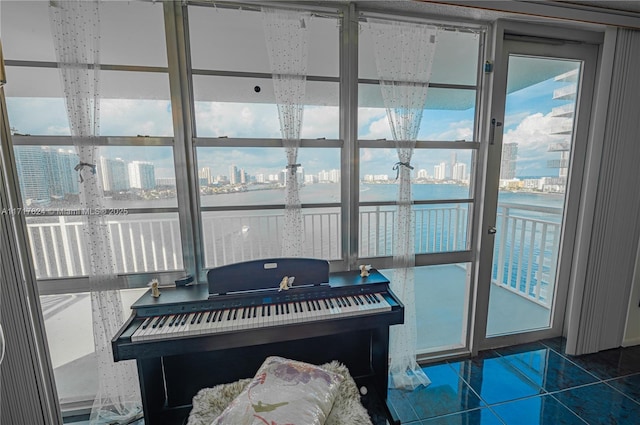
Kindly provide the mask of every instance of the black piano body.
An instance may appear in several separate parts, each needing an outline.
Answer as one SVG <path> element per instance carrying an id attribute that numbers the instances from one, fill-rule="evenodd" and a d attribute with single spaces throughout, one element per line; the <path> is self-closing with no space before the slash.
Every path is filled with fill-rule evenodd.
<path id="1" fill-rule="evenodd" d="M 359 271 L 328 273 L 328 263 L 322 260 L 289 258 L 252 261 L 210 270 L 208 276 L 209 283 L 161 289 L 161 296 L 154 298 L 149 291 L 132 305 L 132 315 L 112 339 L 114 361 L 135 359 L 137 364 L 146 425 L 183 425 L 190 411 L 193 396 L 201 389 L 253 376 L 266 357 L 275 355 L 316 364 L 337 360 L 346 365 L 359 386 L 367 386 L 368 393 L 363 401 L 374 421 L 398 423 L 397 416 L 387 404 L 389 327 L 404 322 L 404 307 L 389 288 L 389 281 L 379 272 L 371 269 L 369 277 L 361 277 Z M 144 323 L 160 317 L 209 317 L 197 312 L 226 311 L 251 306 L 258 308 L 308 303 L 312 306 L 319 300 L 354 298 L 361 300 L 377 297 L 386 305 L 386 310 L 305 321 L 287 322 L 198 335 L 156 336 L 151 340 L 135 340 Z M 292 289 L 278 291 L 283 276 L 295 276 Z"/>

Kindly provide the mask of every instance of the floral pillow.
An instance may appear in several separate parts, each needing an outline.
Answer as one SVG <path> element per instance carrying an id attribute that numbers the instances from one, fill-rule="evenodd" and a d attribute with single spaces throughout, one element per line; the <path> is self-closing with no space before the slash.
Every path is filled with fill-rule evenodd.
<path id="1" fill-rule="evenodd" d="M 249 384 L 220 415 L 211 425 L 323 425 L 330 411 L 343 376 L 310 364 L 273 356 L 267 358 Z"/>

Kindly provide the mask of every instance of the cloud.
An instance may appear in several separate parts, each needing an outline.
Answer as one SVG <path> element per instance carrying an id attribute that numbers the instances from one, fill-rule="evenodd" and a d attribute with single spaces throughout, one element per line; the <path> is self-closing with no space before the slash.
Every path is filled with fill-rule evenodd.
<path id="1" fill-rule="evenodd" d="M 570 118 L 553 117 L 551 113 L 544 115 L 541 113 L 537 113 L 529 115 L 520 122 L 515 129 L 508 130 L 503 137 L 503 143 L 517 143 L 520 149 L 525 149 L 540 150 L 541 146 L 546 150 L 550 143 L 557 143 L 566 140 L 567 136 L 555 134 L 564 128 L 567 124 L 571 122 Z"/>
<path id="2" fill-rule="evenodd" d="M 304 111 L 303 120 L 303 125 L 301 135 L 302 138 L 314 139 L 324 137 L 328 139 L 337 139 L 339 136 L 339 107 L 323 106 L 307 106 Z"/>
<path id="3" fill-rule="evenodd" d="M 546 168 L 546 161 L 560 158 L 558 152 L 549 152 L 549 145 L 556 143 L 570 142 L 570 136 L 557 134 L 572 123 L 572 118 L 555 117 L 550 113 L 546 114 L 536 113 L 525 116 L 516 127 L 506 132 L 503 137 L 503 143 L 514 143 L 518 144 L 517 167 L 518 175 L 555 175 L 558 170 Z"/>
<path id="4" fill-rule="evenodd" d="M 358 118 L 359 138 L 364 139 L 374 140 L 386 138 L 387 139 L 392 139 L 392 135 L 386 113 L 386 109 L 376 108 L 358 108 Z"/>
<path id="5" fill-rule="evenodd" d="M 117 136 L 132 136 L 141 135 L 171 137 L 173 136 L 173 124 L 171 110 L 167 107 L 169 100 L 124 99 L 102 99 L 100 103 L 100 122 L 101 128 L 100 132 L 102 135 Z"/>
<path id="6" fill-rule="evenodd" d="M 445 140 L 452 141 L 458 140 L 473 141 L 473 134 L 474 122 L 471 120 L 462 120 L 454 122 L 448 124 L 448 128 L 446 131 L 438 133 L 433 133 L 424 137 L 426 140 Z"/>

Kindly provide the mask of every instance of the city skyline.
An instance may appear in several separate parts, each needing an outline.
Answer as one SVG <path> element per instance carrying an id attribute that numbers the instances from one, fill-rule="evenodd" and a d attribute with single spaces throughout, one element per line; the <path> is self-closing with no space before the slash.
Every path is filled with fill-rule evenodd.
<path id="1" fill-rule="evenodd" d="M 508 95 L 509 113 L 505 116 L 503 146 L 515 146 L 517 151 L 516 158 L 509 163 L 509 178 L 546 177 L 559 177 L 557 173 L 568 170 L 560 166 L 567 162 L 568 151 L 557 153 L 547 148 L 552 145 L 561 145 L 567 138 L 557 132 L 561 119 L 552 112 L 564 103 L 553 98 L 553 92 L 567 84 L 552 78 Z M 269 175 L 278 173 L 286 164 L 283 148 L 247 148 L 233 147 L 209 148 L 197 148 L 198 168 L 209 167 L 217 174 L 225 175 L 224 169 L 232 162 L 256 176 L 264 175 L 267 181 Z M 360 148 L 360 179 L 365 181 L 365 175 L 386 175 L 392 178 L 395 173 L 391 170 L 398 158 L 392 140 L 388 140 L 390 130 L 385 110 L 381 108 L 359 108 L 359 138 L 364 139 L 387 139 L 390 147 L 386 149 Z M 426 110 L 419 138 L 430 140 L 471 140 L 474 108 L 458 111 Z M 172 147 L 164 146 L 153 147 L 119 146 L 101 148 L 103 155 L 110 158 L 117 157 L 135 158 L 139 161 L 154 163 L 155 179 L 176 179 Z M 340 162 L 339 148 L 300 148 L 298 161 L 309 174 L 316 175 L 323 170 L 337 169 Z M 416 170 L 427 170 L 427 174 L 442 177 L 442 171 L 435 171 L 443 162 L 449 165 L 444 175 L 453 178 L 453 170 L 449 150 L 416 150 L 411 163 Z M 68 134 L 66 118 L 58 116 L 56 126 L 44 119 L 40 129 L 29 129 L 35 134 Z M 316 132 L 307 137 L 325 135 L 313 124 L 319 115 L 337 108 L 333 107 L 308 106 L 305 110 L 305 119 Z M 9 97 L 7 101 L 14 104 L 8 111 L 15 115 L 29 100 Z M 457 161 L 466 165 L 466 174 L 471 171 L 470 151 L 462 150 L 459 154 L 468 156 Z M 23 131 L 19 119 L 11 120 L 15 132 Z M 154 124 L 159 116 L 150 117 L 148 131 L 152 136 Z M 110 134 L 117 130 L 107 124 L 102 127 L 103 134 Z M 242 107 L 251 109 L 252 105 L 223 104 L 229 108 Z M 57 102 L 62 103 L 62 99 L 48 99 L 45 105 Z M 127 101 L 122 104 L 127 109 L 137 101 Z M 105 108 L 102 112 L 108 115 L 114 108 Z M 33 98 L 36 110 L 42 106 Z M 274 128 L 269 131 L 271 137 L 276 137 Z M 126 123 L 121 122 L 118 128 L 127 128 Z M 145 100 L 146 104 L 163 101 Z M 248 134 L 236 133 L 233 137 L 244 136 Z M 170 109 L 170 104 L 166 101 L 165 106 Z M 566 105 L 573 103 L 567 100 Z M 43 112 L 44 116 L 52 115 Z M 249 130 L 254 133 L 260 130 Z"/>

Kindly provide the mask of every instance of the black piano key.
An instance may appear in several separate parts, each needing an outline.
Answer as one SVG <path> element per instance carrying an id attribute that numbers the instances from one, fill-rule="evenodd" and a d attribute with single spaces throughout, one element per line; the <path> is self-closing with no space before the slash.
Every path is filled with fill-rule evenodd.
<path id="1" fill-rule="evenodd" d="M 275 304 L 275 314 L 276 316 L 280 314 L 280 304 Z"/>
<path id="2" fill-rule="evenodd" d="M 224 312 L 224 310 L 219 310 L 219 315 L 218 313 L 217 321 L 220 322 L 223 320 Z"/>
<path id="3" fill-rule="evenodd" d="M 345 296 L 344 301 L 346 304 L 346 305 L 350 307 L 352 305 L 349 298 L 351 297 L 346 297 Z"/>
<path id="4" fill-rule="evenodd" d="M 237 320 L 237 317 L 238 309 L 234 309 L 233 312 L 233 320 Z"/>
<path id="5" fill-rule="evenodd" d="M 262 317 L 264 317 L 266 312 L 266 307 L 263 305 L 261 308 L 261 313 Z"/>
<path id="6" fill-rule="evenodd" d="M 287 302 L 286 307 L 286 314 L 290 314 L 289 304 Z"/>
<path id="7" fill-rule="evenodd" d="M 196 322 L 197 314 L 193 314 L 192 318 L 191 316 L 190 324 L 194 324 Z"/>
<path id="8" fill-rule="evenodd" d="M 231 320 L 232 314 L 232 310 L 228 309 L 230 310 L 227 310 L 228 314 L 227 315 L 227 319 L 225 320 Z"/>
<path id="9" fill-rule="evenodd" d="M 147 318 L 146 318 L 142 325 L 142 329 L 146 329 L 150 323 L 153 319 L 154 318 L 149 317 Z"/>
<path id="10" fill-rule="evenodd" d="M 378 294 L 372 294 L 372 296 L 374 300 L 375 303 L 380 303 L 381 301 L 379 297 L 378 298 Z"/>
<path id="11" fill-rule="evenodd" d="M 210 323 L 212 320 L 214 316 L 214 312 L 212 309 L 208 314 L 206 319 L 206 323 Z"/>
<path id="12" fill-rule="evenodd" d="M 293 302 L 295 303 L 293 303 L 294 308 L 294 312 L 297 313 L 298 313 L 298 303 Z"/>
<path id="13" fill-rule="evenodd" d="M 247 309 L 245 308 L 243 308 L 242 313 L 242 319 L 245 319 L 246 317 Z"/>
<path id="14" fill-rule="evenodd" d="M 271 316 L 271 305 L 268 305 L 267 308 L 267 316 Z"/>
<path id="15" fill-rule="evenodd" d="M 256 318 L 257 314 L 258 307 L 257 306 L 253 306 L 252 309 L 252 317 L 255 318 Z"/>
<path id="16" fill-rule="evenodd" d="M 167 321 L 168 320 L 168 316 L 166 315 L 164 315 L 160 321 L 158 327 L 163 327 Z"/>
<path id="17" fill-rule="evenodd" d="M 306 300 L 308 301 L 306 301 L 308 310 L 309 311 L 315 310 L 315 307 L 312 307 L 310 301 Z"/>
<path id="18" fill-rule="evenodd" d="M 316 304 L 316 308 L 318 311 L 322 310 L 322 308 L 319 301 L 318 300 L 314 300 L 315 306 Z"/>
<path id="19" fill-rule="evenodd" d="M 205 315 L 205 312 L 201 312 L 198 314 L 197 323 L 199 324 L 201 323 Z"/>
<path id="20" fill-rule="evenodd" d="M 327 299 L 324 299 L 322 300 L 324 304 L 326 309 L 333 308 L 333 305 L 330 299 L 327 302 Z"/>
<path id="21" fill-rule="evenodd" d="M 189 315 L 185 313 L 184 315 L 183 313 L 182 319 L 180 324 L 183 325 L 185 325 L 187 323 L 188 317 Z"/>

